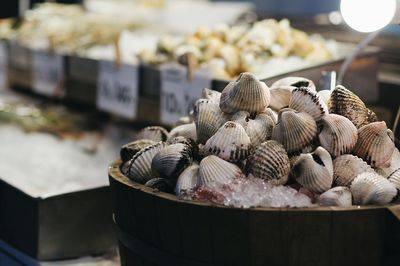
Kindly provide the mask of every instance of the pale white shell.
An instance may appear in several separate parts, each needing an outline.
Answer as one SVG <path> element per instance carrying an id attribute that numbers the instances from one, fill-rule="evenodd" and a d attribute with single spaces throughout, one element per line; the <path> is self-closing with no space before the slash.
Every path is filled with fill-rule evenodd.
<path id="1" fill-rule="evenodd" d="M 339 115 L 333 114 L 329 114 L 320 119 L 320 125 L 322 129 L 319 135 L 319 140 L 322 147 L 323 147 L 334 157 L 351 152 L 357 141 L 358 137 L 358 133 L 357 129 L 351 121 L 345 117 Z"/>
<path id="2" fill-rule="evenodd" d="M 332 183 L 333 179 L 333 169 L 332 160 L 330 155 L 323 147 L 318 147 L 313 153 L 301 154 L 294 163 L 292 170 L 292 175 L 295 177 L 296 181 L 304 187 L 315 193 L 322 193 L 326 191 L 331 188 Z"/>
<path id="3" fill-rule="evenodd" d="M 180 175 L 177 180 L 177 182 L 175 188 L 175 192 L 177 195 L 181 195 L 183 193 L 188 192 L 192 190 L 197 186 L 199 177 L 199 166 L 197 163 L 193 163 L 193 164 L 187 167 Z"/>
<path id="4" fill-rule="evenodd" d="M 363 159 L 373 167 L 377 167 L 382 166 L 387 162 L 388 162 L 392 155 L 395 147 L 391 134 L 391 131 L 386 128 L 386 123 L 382 121 L 383 122 L 376 122 L 368 124 L 358 129 L 358 140 L 352 152 Z"/>
<path id="5" fill-rule="evenodd" d="M 400 189 L 400 168 L 398 168 L 398 169 L 394 171 L 394 172 L 389 175 L 388 180 L 394 184 L 395 184 L 396 187 L 399 191 Z"/>
<path id="6" fill-rule="evenodd" d="M 203 153 L 209 155 L 213 154 L 223 159 L 228 161 L 235 162 L 245 159 L 249 155 L 251 148 L 251 142 L 249 137 L 243 127 L 238 123 L 232 121 L 228 121 L 210 138 L 207 141 L 203 148 Z"/>
<path id="7" fill-rule="evenodd" d="M 263 142 L 271 138 L 272 134 L 272 130 L 275 124 L 271 117 L 265 113 L 261 113 L 257 115 L 253 120 L 249 112 L 243 111 L 239 111 L 232 116 L 231 120 L 238 123 L 242 125 L 249 137 L 254 148 Z"/>
<path id="8" fill-rule="evenodd" d="M 241 74 L 236 81 L 232 81 L 226 86 L 222 92 L 220 100 L 220 107 L 223 112 L 231 114 L 235 113 L 238 111 L 247 111 L 251 113 L 256 112 L 260 112 L 264 110 L 269 105 L 270 101 L 270 94 L 268 86 L 264 82 L 260 81 L 252 74 L 246 72 Z"/>
<path id="9" fill-rule="evenodd" d="M 211 155 L 204 158 L 200 163 L 199 170 L 199 174 L 198 185 L 201 186 L 209 184 L 213 182 L 224 183 L 228 182 L 234 178 L 244 176 L 240 168 L 234 164 L 228 162 L 214 155 Z"/>
<path id="10" fill-rule="evenodd" d="M 318 197 L 318 203 L 323 206 L 331 206 L 348 207 L 352 205 L 352 195 L 350 189 L 347 187 L 339 186 L 330 189 L 323 193 Z"/>
<path id="11" fill-rule="evenodd" d="M 133 180 L 140 183 L 144 184 L 151 179 L 158 176 L 154 174 L 151 168 L 152 161 L 154 156 L 162 149 L 167 145 L 163 142 L 158 142 L 158 143 L 148 146 L 144 148 L 135 154 L 132 158 L 130 166 L 128 170 L 128 177 Z"/>
<path id="12" fill-rule="evenodd" d="M 400 168 L 400 153 L 398 149 L 396 148 L 395 148 L 390 159 L 382 166 L 375 169 L 376 172 L 385 177 L 387 177 L 391 174 L 396 170 Z"/>
<path id="13" fill-rule="evenodd" d="M 316 137 L 317 133 L 317 126 L 315 120 L 308 114 L 303 112 L 299 112 L 289 109 L 282 109 L 279 114 L 278 122 L 273 129 L 272 135 L 272 139 L 276 140 L 284 145 L 289 154 L 300 151 L 304 147 L 310 144 L 312 140 Z"/>
<path id="14" fill-rule="evenodd" d="M 385 178 L 375 173 L 362 173 L 355 178 L 352 183 L 350 187 L 353 197 L 354 204 L 362 204 L 360 205 L 372 204 L 383 205 L 391 202 L 396 195 L 397 191 L 395 184 L 394 184 Z"/>
<path id="15" fill-rule="evenodd" d="M 195 141 L 197 140 L 197 137 L 196 126 L 194 122 L 193 123 L 180 125 L 172 129 L 169 134 L 168 140 L 170 140 L 178 136 L 182 136 L 186 138 L 191 139 Z"/>
<path id="16" fill-rule="evenodd" d="M 334 159 L 333 162 L 334 173 L 333 174 L 334 184 L 338 186 L 350 186 L 355 177 L 362 173 L 367 172 L 371 173 L 375 171 L 364 161 L 360 158 L 356 156 L 349 154 L 344 154 Z"/>
<path id="17" fill-rule="evenodd" d="M 207 99 L 219 104 L 221 95 L 221 92 L 220 92 L 206 88 L 205 87 L 202 91 L 201 99 L 202 98 Z"/>
<path id="18" fill-rule="evenodd" d="M 320 90 L 322 91 L 318 91 L 317 93 L 320 99 L 327 105 L 328 105 L 328 103 L 330 96 L 332 92 L 331 90 Z"/>
<path id="19" fill-rule="evenodd" d="M 292 92 L 292 96 L 289 103 L 289 108 L 302 112 L 305 112 L 311 115 L 317 122 L 328 113 L 328 109 L 325 103 L 321 100 L 316 92 L 309 89 L 305 87 L 301 87 L 299 88 L 295 88 Z"/>
<path id="20" fill-rule="evenodd" d="M 314 91 L 316 90 L 315 84 L 311 80 L 301 77 L 296 77 L 292 76 L 290 77 L 286 77 L 278 80 L 273 83 L 270 88 L 273 89 L 279 88 L 281 87 L 290 86 L 294 88 L 305 87 L 307 87 Z"/>
<path id="21" fill-rule="evenodd" d="M 214 102 L 211 100 L 201 99 L 196 102 L 194 109 L 194 119 L 196 127 L 197 135 L 197 139 L 199 143 L 205 143 L 211 136 L 215 134 L 220 127 L 226 120 L 225 115 L 221 111 L 219 107 L 218 103 Z"/>

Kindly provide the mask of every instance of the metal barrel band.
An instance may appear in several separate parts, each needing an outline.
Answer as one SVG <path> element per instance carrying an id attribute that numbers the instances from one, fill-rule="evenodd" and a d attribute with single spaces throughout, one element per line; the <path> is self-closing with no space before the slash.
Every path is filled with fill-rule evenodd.
<path id="1" fill-rule="evenodd" d="M 154 247 L 148 244 L 129 233 L 128 233 L 119 227 L 116 222 L 114 222 L 116 231 L 117 233 L 118 239 L 123 245 L 131 250 L 135 253 L 143 256 L 145 259 L 157 264 L 158 265 L 188 266 L 215 266 L 217 265 L 206 263 L 200 262 L 184 258 L 177 258 L 178 255 L 172 254 Z"/>

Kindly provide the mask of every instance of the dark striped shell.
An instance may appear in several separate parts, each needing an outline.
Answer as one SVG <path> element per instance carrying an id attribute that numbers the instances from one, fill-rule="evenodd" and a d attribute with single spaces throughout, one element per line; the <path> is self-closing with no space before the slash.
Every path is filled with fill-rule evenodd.
<path id="1" fill-rule="evenodd" d="M 168 137 L 168 132 L 165 128 L 158 126 L 150 126 L 144 128 L 137 133 L 135 137 L 135 140 L 146 139 L 152 140 L 157 142 L 160 141 L 166 141 Z"/>
<path id="2" fill-rule="evenodd" d="M 264 179 L 271 182 L 276 185 L 282 185 L 287 182 L 290 171 L 290 161 L 286 151 L 282 145 L 276 141 L 272 140 L 264 142 L 259 146 L 257 148 L 248 161 L 248 165 L 247 169 L 249 173 L 256 177 Z"/>
<path id="3" fill-rule="evenodd" d="M 137 152 L 146 147 L 155 143 L 155 141 L 147 139 L 140 139 L 142 140 L 137 140 L 129 143 L 122 146 L 120 152 L 120 156 L 122 161 L 125 162 L 131 159 Z"/>

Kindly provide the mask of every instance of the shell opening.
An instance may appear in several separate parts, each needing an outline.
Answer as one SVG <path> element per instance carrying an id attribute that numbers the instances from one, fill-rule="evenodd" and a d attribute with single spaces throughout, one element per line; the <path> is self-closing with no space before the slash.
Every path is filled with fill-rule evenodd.
<path id="1" fill-rule="evenodd" d="M 322 166 L 326 166 L 325 165 L 321 159 L 320 156 L 316 155 L 317 154 L 312 154 L 312 157 L 314 161 L 318 164 Z"/>

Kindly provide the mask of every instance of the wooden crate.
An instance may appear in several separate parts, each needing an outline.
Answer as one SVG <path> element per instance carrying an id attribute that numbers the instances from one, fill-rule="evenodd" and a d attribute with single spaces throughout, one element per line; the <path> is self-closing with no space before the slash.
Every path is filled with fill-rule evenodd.
<path id="1" fill-rule="evenodd" d="M 173 195 L 157 191 L 134 182 L 121 174 L 118 160 L 109 169 L 109 177 L 114 204 L 114 217 L 119 239 L 122 265 L 242 265 L 325 266 L 360 265 L 364 266 L 389 265 L 399 265 L 400 239 L 400 205 L 380 206 L 355 206 L 346 208 L 332 207 L 298 208 L 258 208 L 244 209 L 219 206 L 205 203 L 184 201 Z"/>

